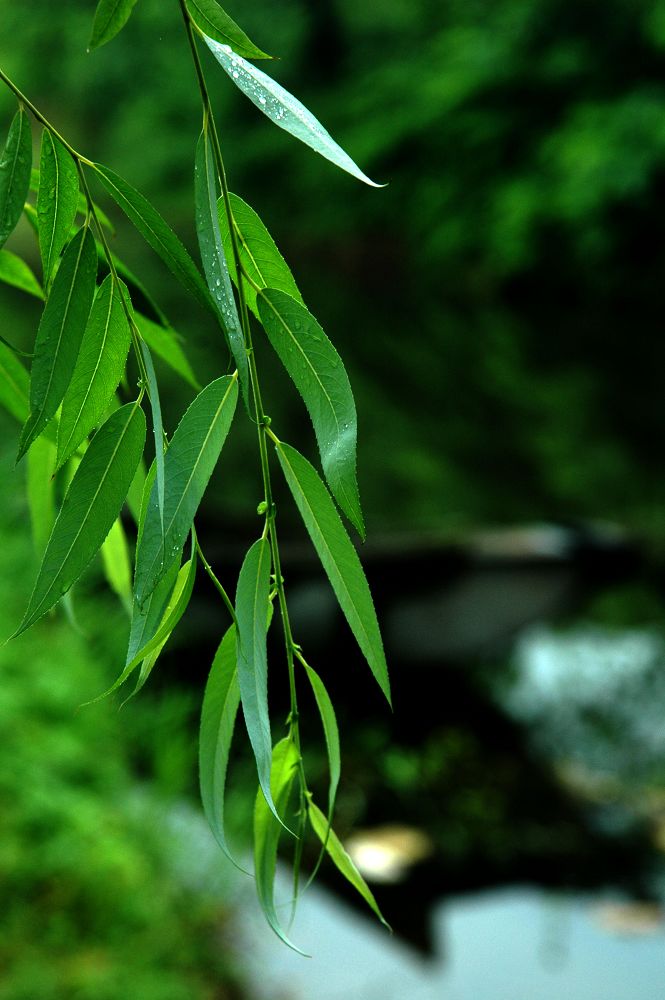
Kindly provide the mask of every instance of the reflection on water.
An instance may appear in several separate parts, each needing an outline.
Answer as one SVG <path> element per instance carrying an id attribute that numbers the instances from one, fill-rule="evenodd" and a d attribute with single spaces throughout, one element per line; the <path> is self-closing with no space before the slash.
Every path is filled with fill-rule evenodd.
<path id="1" fill-rule="evenodd" d="M 529 725 L 534 745 L 554 760 L 565 761 L 597 773 L 633 781 L 656 780 L 665 773 L 665 640 L 654 630 L 611 630 L 589 625 L 562 632 L 540 627 L 529 630 L 517 643 L 515 655 L 516 680 L 499 696 L 503 705 L 513 717 Z"/>
<path id="2" fill-rule="evenodd" d="M 249 903 L 241 924 L 255 1000 L 432 1000 L 568 1000 L 662 1000 L 665 962 L 665 934 L 661 920 L 617 926 L 607 919 L 608 914 L 623 912 L 620 902 L 599 902 L 583 895 L 552 896 L 525 886 L 450 899 L 436 907 L 433 916 L 436 951 L 430 963 L 416 960 L 413 952 L 315 888 L 303 897 L 292 935 L 294 940 L 314 957 L 308 960 L 290 952 L 261 929 L 261 917 Z M 284 879 L 284 891 L 288 895 L 288 881 Z"/>

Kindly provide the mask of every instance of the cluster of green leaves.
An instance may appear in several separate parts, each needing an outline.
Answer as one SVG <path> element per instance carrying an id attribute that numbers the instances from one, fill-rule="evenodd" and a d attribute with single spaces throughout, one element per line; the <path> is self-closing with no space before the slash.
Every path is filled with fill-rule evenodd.
<path id="1" fill-rule="evenodd" d="M 4 74 L 0 75 L 19 100 L 0 165 L 0 247 L 25 213 L 36 231 L 42 262 L 42 283 L 12 251 L 0 248 L 0 278 L 45 301 L 28 369 L 10 343 L 0 342 L 0 401 L 22 424 L 17 461 L 27 457 L 33 525 L 45 549 L 28 608 L 12 639 L 20 635 L 64 598 L 100 549 L 109 581 L 131 613 L 126 662 L 110 692 L 136 675 L 134 694 L 144 685 L 191 598 L 199 558 L 216 586 L 232 620 L 216 655 L 204 697 L 200 745 L 201 795 L 209 823 L 222 849 L 229 854 L 224 825 L 224 792 L 235 719 L 241 705 L 260 783 L 254 817 L 255 874 L 259 899 L 270 925 L 287 944 L 273 896 L 277 850 L 283 830 L 295 838 L 295 896 L 302 842 L 308 824 L 334 862 L 378 914 L 375 901 L 331 827 L 340 767 L 339 735 L 334 710 L 322 680 L 306 660 L 291 631 L 278 542 L 268 448 L 273 446 L 288 488 L 356 640 L 387 700 L 390 692 L 381 635 L 364 571 L 338 509 L 363 538 L 364 527 L 356 478 L 356 409 L 347 374 L 336 350 L 305 305 L 290 270 L 255 211 L 228 190 L 220 145 L 197 45 L 201 38 L 233 82 L 271 121 L 356 178 L 375 186 L 299 101 L 246 59 L 266 57 L 213 0 L 182 0 L 180 5 L 202 96 L 203 126 L 195 157 L 195 217 L 203 274 L 173 230 L 145 197 L 108 167 L 90 161 L 71 146 Z M 109 247 L 110 223 L 90 193 L 94 177 L 198 305 L 216 318 L 226 340 L 233 367 L 199 390 L 171 436 L 164 427 L 152 351 L 190 384 L 195 381 L 177 336 L 145 288 Z M 264 527 L 244 558 L 233 603 L 200 548 L 193 521 L 233 424 L 239 394 L 249 419 L 256 425 L 264 496 L 258 508 Z M 263 406 L 250 312 L 256 318 L 306 406 L 315 434 L 326 483 L 307 459 L 276 435 Z M 326 815 L 312 802 L 301 752 L 297 697 L 298 675 L 310 682 L 319 711 L 331 769 Z M 267 635 L 275 603 L 280 611 L 290 706 L 285 735 L 274 741 L 268 699 Z M 131 15 L 133 0 L 100 0 L 95 17 L 90 47 L 105 44 L 121 29 Z M 31 115 L 43 126 L 39 170 L 32 170 Z M 133 575 L 123 517 L 125 504 L 137 524 Z M 159 325 L 133 310 L 132 295 L 137 290 L 151 303 Z M 146 401 L 149 405 L 155 458 L 146 472 Z M 129 358 L 139 371 L 138 394 L 132 394 Z M 56 514 L 53 492 L 65 495 Z"/>

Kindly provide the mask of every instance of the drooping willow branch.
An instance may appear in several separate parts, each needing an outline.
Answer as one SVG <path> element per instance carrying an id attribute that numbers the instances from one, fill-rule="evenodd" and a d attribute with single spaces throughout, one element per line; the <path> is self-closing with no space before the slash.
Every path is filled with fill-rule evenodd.
<path id="1" fill-rule="evenodd" d="M 110 581 L 131 611 L 126 660 L 108 694 L 135 677 L 134 694 L 145 684 L 191 599 L 199 558 L 232 620 L 214 659 L 203 700 L 199 759 L 202 802 L 214 836 L 230 857 L 224 823 L 226 779 L 236 718 L 241 706 L 259 785 L 254 811 L 254 868 L 259 899 L 269 924 L 288 945 L 274 898 L 275 864 L 283 830 L 294 834 L 294 901 L 307 828 L 313 831 L 325 851 L 380 917 L 375 900 L 331 827 L 340 771 L 339 733 L 333 705 L 323 682 L 296 641 L 290 621 L 280 551 L 270 456 L 272 451 L 353 635 L 388 701 L 390 690 L 380 631 L 364 572 L 341 516 L 365 537 L 356 476 L 357 413 L 350 384 L 339 354 L 304 303 L 290 270 L 254 209 L 229 190 L 221 142 L 198 48 L 203 43 L 230 79 L 267 118 L 343 170 L 376 187 L 298 99 L 247 60 L 268 58 L 213 0 L 178 0 L 201 98 L 202 130 L 195 157 L 195 218 L 203 275 L 175 233 L 147 198 L 113 170 L 78 153 L 0 69 L 0 78 L 19 100 L 0 165 L 0 278 L 45 300 L 28 371 L 6 342 L 0 340 L 0 401 L 23 426 L 18 453 L 30 463 L 43 442 L 49 457 L 42 474 L 70 480 L 61 507 L 40 532 L 48 538 L 28 608 L 13 638 L 35 623 L 69 591 L 100 548 Z M 193 521 L 239 410 L 255 424 L 264 497 L 257 507 L 264 526 L 244 557 L 233 602 L 202 550 Z M 108 220 L 89 188 L 94 177 L 199 306 L 214 316 L 223 331 L 235 371 L 219 375 L 201 389 L 175 332 L 148 291 L 111 248 Z M 267 413 L 254 343 L 254 321 L 279 358 L 310 415 L 325 481 L 310 462 L 278 436 Z M 321 722 L 330 770 L 327 812 L 319 810 L 307 785 L 300 734 L 296 663 L 312 689 Z M 280 614 L 290 707 L 282 738 L 274 742 L 268 696 L 267 636 L 275 599 Z M 198 391 L 172 435 L 163 427 L 155 355 Z M 43 283 L 4 245 L 24 211 L 36 231 L 42 263 Z M 133 3 L 99 0 L 90 47 L 108 42 L 127 23 Z M 138 523 L 132 586 L 116 582 L 131 576 L 121 511 L 127 503 Z M 123 404 L 117 393 L 131 395 L 125 367 L 131 346 L 139 373 L 139 395 Z M 39 172 L 31 170 L 30 115 L 43 127 Z M 146 472 L 144 398 L 149 401 L 155 458 Z M 134 310 L 132 292 L 151 304 L 156 321 Z M 123 561 L 123 573 L 113 573 L 114 560 Z M 98 259 L 109 272 L 100 282 Z M 298 805 L 289 805 L 295 784 Z"/>

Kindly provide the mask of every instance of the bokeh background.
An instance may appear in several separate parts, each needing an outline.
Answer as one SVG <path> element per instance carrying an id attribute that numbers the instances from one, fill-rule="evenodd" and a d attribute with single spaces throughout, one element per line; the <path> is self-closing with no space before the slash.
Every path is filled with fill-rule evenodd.
<path id="1" fill-rule="evenodd" d="M 258 44 L 281 59 L 263 67 L 305 102 L 371 177 L 388 185 L 377 192 L 358 184 L 272 126 L 233 87 L 211 58 L 205 61 L 232 187 L 258 211 L 290 264 L 305 299 L 346 361 L 359 409 L 359 478 L 370 538 L 362 552 L 384 626 L 396 694 L 394 716 L 384 711 L 336 615 L 284 495 L 279 507 L 297 623 L 339 706 L 346 754 L 339 832 L 357 838 L 387 915 L 410 948 L 431 956 L 442 952 L 432 916 L 442 900 L 498 886 L 526 885 L 618 901 L 598 921 L 611 952 L 614 933 L 653 934 L 665 959 L 661 914 L 665 837 L 665 517 L 663 278 L 665 259 L 665 1 L 449 0 L 256 1 L 226 6 Z M 113 679 L 123 656 L 127 622 L 95 567 L 73 595 L 74 623 L 61 611 L 0 652 L 0 733 L 5 751 L 0 786 L 0 891 L 7 929 L 0 942 L 0 998 L 155 998 L 253 996 L 245 949 L 234 927 L 242 897 L 212 851 L 204 850 L 196 796 L 196 729 L 201 690 L 224 619 L 204 580 L 150 687 L 118 715 L 116 703 L 75 711 Z M 140 0 L 126 29 L 108 47 L 86 54 L 94 3 L 31 1 L 0 7 L 0 64 L 75 147 L 121 173 L 155 203 L 194 253 L 192 156 L 200 125 L 197 91 L 176 5 Z M 232 577 L 253 534 L 260 487 L 251 426 L 237 423 L 199 519 L 207 553 Z M 12 469 L 19 427 L 2 412 L 1 631 L 9 635 L 23 609 L 35 573 L 22 468 Z M 114 247 L 149 288 L 183 338 L 200 381 L 227 366 L 221 334 L 178 288 L 117 211 Z M 267 348 L 259 342 L 260 361 L 272 376 L 265 403 L 281 436 L 312 455 L 307 417 Z M 0 330 L 29 351 L 39 304 L 4 286 L 0 291 Z M 238 755 L 232 821 L 240 845 L 251 813 L 251 766 Z M 160 368 L 166 427 L 173 429 L 192 392 Z M 9 244 L 39 271 L 37 248 L 26 223 Z M 573 1000 L 596 996 L 565 961 L 558 972 Z M 14 99 L 0 91 L 0 120 L 9 123 Z M 647 985 L 614 1000 L 656 998 Z M 315 779 L 324 766 L 314 750 L 310 764 Z M 489 975 L 482 996 L 499 998 Z"/>

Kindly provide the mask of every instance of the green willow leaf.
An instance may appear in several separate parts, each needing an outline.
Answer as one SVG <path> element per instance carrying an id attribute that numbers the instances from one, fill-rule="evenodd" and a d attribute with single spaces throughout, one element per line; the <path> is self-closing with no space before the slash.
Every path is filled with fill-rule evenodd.
<path id="1" fill-rule="evenodd" d="M 260 788 L 255 801 L 254 816 L 254 853 L 256 886 L 260 905 L 269 924 L 280 939 L 289 947 L 302 955 L 306 955 L 290 941 L 281 926 L 275 904 L 274 893 L 277 853 L 283 822 L 278 822 L 268 807 L 263 792 Z M 275 746 L 272 755 L 271 780 L 271 795 L 279 813 L 284 817 L 297 770 L 299 757 L 293 741 L 286 737 Z"/>
<path id="2" fill-rule="evenodd" d="M 0 254 L 0 281 L 17 288 L 27 293 L 43 300 L 44 293 L 37 279 L 27 264 L 19 257 L 6 249 L 1 249 Z"/>
<path id="3" fill-rule="evenodd" d="M 390 704 L 390 687 L 382 640 L 371 594 L 360 561 L 326 487 L 311 464 L 292 447 L 282 442 L 277 447 L 277 454 L 286 479 L 307 530 L 342 610 L 379 686 Z"/>
<path id="4" fill-rule="evenodd" d="M 131 699 L 145 684 L 161 652 L 186 610 L 193 591 L 197 564 L 195 535 L 192 529 L 192 554 L 187 563 L 180 568 L 180 554 L 146 603 L 147 609 L 140 609 L 134 604 L 130 634 L 130 643 L 125 666 L 115 681 L 107 690 L 86 704 L 93 704 L 105 698 L 119 688 L 140 664 L 141 669 L 134 691 L 122 704 Z"/>
<path id="5" fill-rule="evenodd" d="M 198 381 L 180 345 L 176 332 L 169 326 L 160 326 L 141 314 L 135 313 L 135 321 L 139 332 L 151 350 L 196 391 L 200 391 L 202 387 Z"/>
<path id="6" fill-rule="evenodd" d="M 145 684 L 159 656 L 188 607 L 192 594 L 196 575 L 197 559 L 194 539 L 191 558 L 180 568 L 172 594 L 167 603 L 162 620 L 154 637 L 137 655 L 134 662 L 138 663 L 140 656 L 142 659 L 138 679 L 132 695 L 137 694 Z M 127 669 L 133 669 L 131 661 Z"/>
<path id="7" fill-rule="evenodd" d="M 57 469 L 63 465 L 102 418 L 122 377 L 130 344 L 131 335 L 119 288 L 110 274 L 104 280 L 97 291 L 88 319 L 71 379 L 64 396 L 58 432 L 58 448 Z"/>
<path id="8" fill-rule="evenodd" d="M 215 0 L 186 0 L 186 6 L 191 19 L 201 32 L 219 42 L 228 45 L 237 53 L 249 59 L 268 59 L 273 58 L 256 46 Z"/>
<path id="9" fill-rule="evenodd" d="M 147 199 L 122 178 L 104 165 L 95 163 L 94 167 L 102 184 L 148 243 L 180 282 L 206 309 L 216 312 L 207 288 L 194 262 L 182 243 L 162 217 Z"/>
<path id="10" fill-rule="evenodd" d="M 130 403 L 115 411 L 93 438 L 78 467 L 67 493 L 51 534 L 25 616 L 14 637 L 22 633 L 52 607 L 80 576 L 102 544 L 120 511 L 144 448 L 146 425 L 144 415 L 138 403 Z"/>
<path id="11" fill-rule="evenodd" d="M 157 496 L 161 527 L 163 536 L 164 528 L 164 435 L 158 385 L 151 355 L 147 344 L 141 341 L 141 349 L 147 375 L 152 417 L 153 434 L 155 445 L 155 460 Z"/>
<path id="12" fill-rule="evenodd" d="M 0 342 L 0 402 L 8 412 L 23 424 L 29 415 L 29 384 L 30 380 L 28 372 L 10 348 Z"/>
<path id="13" fill-rule="evenodd" d="M 98 204 L 93 202 L 98 220 L 113 236 L 115 232 L 114 226 Z M 40 171 L 34 167 L 31 169 L 30 182 L 30 190 L 39 195 L 40 177 Z M 88 207 L 85 194 L 79 191 L 77 202 L 77 214 L 85 217 L 87 215 Z"/>
<path id="14" fill-rule="evenodd" d="M 217 308 L 219 318 L 238 372 L 244 402 L 249 408 L 248 385 L 248 365 L 245 341 L 236 305 L 223 246 L 218 220 L 216 175 L 213 152 L 208 132 L 205 128 L 197 144 L 195 167 L 195 191 L 196 225 L 202 262 L 211 294 Z"/>
<path id="15" fill-rule="evenodd" d="M 0 247 L 2 247 L 20 219 L 29 189 L 32 159 L 32 143 L 29 117 L 21 104 L 11 123 L 5 147 L 0 162 Z"/>
<path id="16" fill-rule="evenodd" d="M 41 559 L 52 530 L 56 515 L 53 477 L 55 466 L 55 449 L 53 443 L 43 438 L 38 440 L 28 454 L 27 463 L 27 493 L 34 547 Z"/>
<path id="17" fill-rule="evenodd" d="M 325 475 L 331 490 L 339 505 L 364 539 L 364 527 L 356 477 L 357 418 L 355 404 L 348 376 L 340 357 L 316 320 L 307 309 L 284 292 L 267 288 L 258 296 L 258 306 L 261 320 L 269 340 L 302 397 L 313 423 Z"/>
<path id="18" fill-rule="evenodd" d="M 67 242 L 76 217 L 79 194 L 79 180 L 75 162 L 60 141 L 52 136 L 47 128 L 42 133 L 40 167 L 40 181 L 37 200 L 37 208 L 39 231 L 39 242 L 45 288 L 49 287 L 55 265 L 63 248 Z"/>
<path id="19" fill-rule="evenodd" d="M 333 705 L 323 682 L 315 670 L 302 660 L 305 669 L 313 691 L 322 722 L 327 750 L 330 777 L 328 807 L 329 815 L 327 823 L 331 822 L 341 771 L 341 760 L 339 731 Z"/>
<path id="20" fill-rule="evenodd" d="M 95 14 L 89 46 L 89 51 L 106 43 L 116 36 L 128 21 L 137 0 L 99 0 Z"/>
<path id="21" fill-rule="evenodd" d="M 144 462 L 142 458 L 138 466 L 127 495 L 127 507 L 135 523 L 139 523 L 142 496 L 147 474 Z"/>
<path id="22" fill-rule="evenodd" d="M 269 603 L 271 559 L 270 544 L 267 538 L 263 537 L 253 544 L 243 561 L 237 585 L 235 607 L 237 636 L 236 641 L 237 669 L 243 712 L 249 738 L 255 757 L 260 785 L 271 810 L 277 815 L 270 788 L 272 749 L 268 703 L 267 646 L 266 639 Z"/>
<path id="23" fill-rule="evenodd" d="M 229 431 L 237 400 L 237 380 L 235 376 L 225 376 L 210 383 L 194 400 L 184 415 L 173 436 L 165 457 L 165 483 L 164 530 L 162 534 L 156 483 L 153 484 L 143 533 L 137 549 L 135 581 L 135 595 L 140 605 L 144 602 L 167 570 L 177 552 L 181 549 L 191 528 L 194 517 Z"/>
<path id="24" fill-rule="evenodd" d="M 308 816 L 313 829 L 337 868 L 368 904 L 384 926 L 391 931 L 390 926 L 385 920 L 371 891 L 351 858 L 335 833 L 329 826 L 326 817 L 312 800 L 310 795 L 308 805 Z"/>
<path id="25" fill-rule="evenodd" d="M 72 376 L 94 295 L 97 263 L 93 236 L 85 226 L 74 238 L 66 249 L 55 279 L 38 328 L 31 372 L 30 393 L 30 415 L 23 429 L 18 454 L 19 459 L 55 414 L 64 396 Z"/>
<path id="26" fill-rule="evenodd" d="M 217 60 L 233 82 L 249 99 L 261 111 L 275 124 L 286 131 L 343 170 L 372 187 L 381 187 L 364 174 L 347 153 L 337 144 L 314 116 L 304 105 L 269 76 L 232 51 L 230 47 L 204 35 L 204 40 Z"/>
<path id="27" fill-rule="evenodd" d="M 130 556 L 127 540 L 121 519 L 117 517 L 100 549 L 105 577 L 111 589 L 119 597 L 128 613 L 131 613 L 132 605 L 132 588 Z M 29 456 L 33 454 L 35 447 L 30 451 Z"/>
<path id="28" fill-rule="evenodd" d="M 231 625 L 225 634 L 216 652 L 205 689 L 202 708 L 199 741 L 199 776 L 201 800 L 210 829 L 223 852 L 236 867 L 240 867 L 231 854 L 228 844 L 225 829 L 225 793 L 228 764 L 240 697 L 236 665 L 236 641 L 235 626 Z"/>
<path id="29" fill-rule="evenodd" d="M 261 289 L 268 287 L 278 289 L 290 295 L 304 305 L 301 295 L 289 268 L 265 226 L 255 211 L 239 197 L 231 193 L 230 200 L 240 261 L 252 282 Z M 223 199 L 219 198 L 218 203 L 218 216 L 225 254 L 233 281 L 238 284 L 228 219 Z M 259 319 L 256 289 L 249 282 L 245 282 L 245 298 L 248 306 Z"/>
<path id="30" fill-rule="evenodd" d="M 178 576 L 183 551 L 178 550 L 167 571 L 141 607 L 134 596 L 133 603 L 128 648 L 125 661 L 126 668 L 134 661 L 137 653 L 147 645 L 154 637 L 162 620 Z M 139 506 L 137 548 L 140 547 L 151 495 L 156 476 L 156 466 L 154 460 L 145 477 Z"/>
<path id="31" fill-rule="evenodd" d="M 123 681 L 142 659 L 139 654 L 149 645 L 157 633 L 162 622 L 177 580 L 180 569 L 181 553 L 178 551 L 178 555 L 141 608 L 135 598 L 133 602 L 129 641 L 125 666 L 123 670 Z"/>

